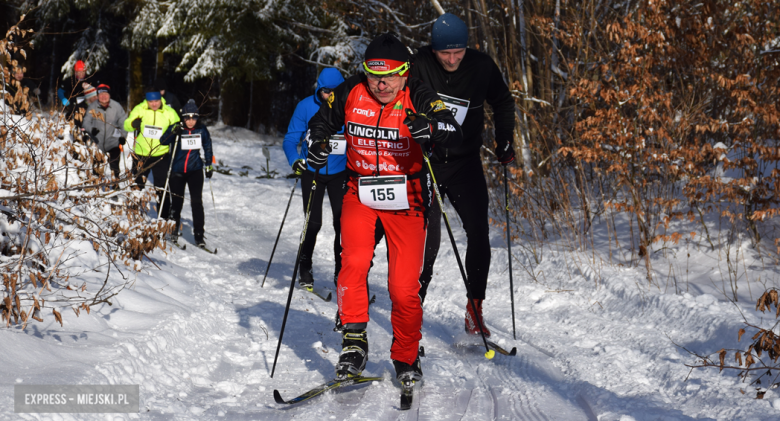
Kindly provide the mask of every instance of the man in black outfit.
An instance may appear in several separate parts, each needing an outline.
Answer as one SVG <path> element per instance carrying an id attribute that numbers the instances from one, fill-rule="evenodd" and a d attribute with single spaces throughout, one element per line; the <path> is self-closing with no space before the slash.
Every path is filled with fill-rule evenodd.
<path id="1" fill-rule="evenodd" d="M 467 247 L 465 263 L 470 290 L 481 321 L 491 255 L 488 216 L 489 197 L 480 157 L 480 149 L 483 143 L 482 134 L 484 123 L 484 101 L 490 104 L 494 112 L 496 155 L 501 165 L 507 165 L 516 159 L 512 145 L 515 118 L 515 103 L 498 67 L 488 55 L 467 47 L 468 29 L 464 22 L 455 15 L 448 13 L 439 17 L 432 27 L 432 44 L 418 50 L 412 70 L 412 77 L 420 78 L 432 86 L 455 116 L 463 131 L 463 142 L 453 148 L 435 148 L 431 154 L 432 168 L 441 193 L 448 198 L 462 220 L 467 236 Z M 424 300 L 440 244 L 441 230 L 441 210 L 435 200 L 430 210 L 423 269 L 420 278 L 421 287 L 420 296 Z M 471 306 L 467 301 L 465 319 L 466 331 L 472 334 L 480 334 Z M 487 337 L 491 333 L 483 326 Z"/>

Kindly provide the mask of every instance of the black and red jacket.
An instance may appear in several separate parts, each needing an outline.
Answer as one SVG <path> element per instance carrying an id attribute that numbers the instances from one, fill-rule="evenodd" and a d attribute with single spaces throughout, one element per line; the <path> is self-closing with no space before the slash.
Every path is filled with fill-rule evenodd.
<path id="1" fill-rule="evenodd" d="M 360 74 L 351 77 L 337 87 L 328 101 L 324 102 L 318 111 L 309 122 L 310 138 L 314 140 L 325 139 L 338 132 L 343 126 L 346 140 L 347 169 L 353 176 L 349 183 L 353 193 L 357 191 L 354 176 L 406 175 L 409 204 L 412 210 L 423 210 L 430 205 L 429 183 L 427 177 L 427 168 L 424 162 L 421 148 L 412 138 L 408 128 L 403 122 L 406 117 L 406 108 L 431 119 L 433 138 L 431 147 L 454 147 L 462 141 L 461 129 L 449 110 L 445 107 L 438 95 L 429 86 L 418 80 L 408 79 L 407 84 L 390 104 L 382 104 L 370 93 L 365 75 Z"/>

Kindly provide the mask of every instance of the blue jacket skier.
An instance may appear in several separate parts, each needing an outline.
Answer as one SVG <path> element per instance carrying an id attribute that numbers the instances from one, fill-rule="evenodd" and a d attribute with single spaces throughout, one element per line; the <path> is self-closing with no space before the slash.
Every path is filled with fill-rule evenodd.
<path id="1" fill-rule="evenodd" d="M 313 285 L 312 256 L 316 242 L 316 237 L 322 225 L 322 205 L 325 192 L 327 191 L 333 214 L 333 226 L 336 234 L 333 247 L 336 264 L 334 278 L 335 283 L 341 267 L 340 221 L 346 171 L 346 156 L 342 150 L 342 154 L 331 153 L 326 163 L 317 176 L 317 188 L 311 201 L 311 212 L 305 238 L 302 246 L 300 260 L 299 283 L 301 287 L 310 289 Z M 305 163 L 309 146 L 304 139 L 306 135 L 310 118 L 318 112 L 323 102 L 327 103 L 334 89 L 345 80 L 336 68 L 327 68 L 322 70 L 318 78 L 315 93 L 299 102 L 290 121 L 283 143 L 283 148 L 288 161 L 296 175 L 300 175 L 302 180 L 302 188 L 303 208 L 305 213 L 316 171 Z M 297 147 L 302 143 L 300 152 Z"/>

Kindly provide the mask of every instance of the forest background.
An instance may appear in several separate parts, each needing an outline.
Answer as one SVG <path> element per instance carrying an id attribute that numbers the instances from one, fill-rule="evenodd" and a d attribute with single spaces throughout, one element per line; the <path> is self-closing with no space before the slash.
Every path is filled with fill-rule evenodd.
<path id="1" fill-rule="evenodd" d="M 43 101 L 51 106 L 56 85 L 71 75 L 74 61 L 83 59 L 99 81 L 112 86 L 112 96 L 130 108 L 142 100 L 143 89 L 159 78 L 168 79 L 169 89 L 182 99 L 195 98 L 208 120 L 271 134 L 283 133 L 297 102 L 312 93 L 317 72 L 326 65 L 339 68 L 345 75 L 354 74 L 366 44 L 377 34 L 391 30 L 413 49 L 428 43 L 431 24 L 444 10 L 460 15 L 470 28 L 470 46 L 490 55 L 498 64 L 516 100 L 515 147 L 522 159 L 510 172 L 512 234 L 541 241 L 551 238 L 563 239 L 569 247 L 587 247 L 601 240 L 630 251 L 618 260 L 646 265 L 648 281 L 653 283 L 652 253 L 698 235 L 714 249 L 724 226 L 728 245 L 745 234 L 757 251 L 777 253 L 778 239 L 772 222 L 780 204 L 778 130 L 778 58 L 780 54 L 780 5 L 778 1 L 706 1 L 688 2 L 649 0 L 529 0 L 393 1 L 365 0 L 306 2 L 299 0 L 146 1 L 142 0 L 8 0 L 1 4 L 3 25 L 9 27 L 24 17 L 19 28 L 35 30 L 34 36 L 25 39 L 27 76 L 40 85 Z M 494 166 L 486 165 L 498 209 L 502 208 L 502 175 Z M 707 215 L 715 216 L 719 234 L 709 232 Z M 484 142 L 492 147 L 489 117 Z M 483 159 L 489 165 L 491 148 L 486 148 Z"/>

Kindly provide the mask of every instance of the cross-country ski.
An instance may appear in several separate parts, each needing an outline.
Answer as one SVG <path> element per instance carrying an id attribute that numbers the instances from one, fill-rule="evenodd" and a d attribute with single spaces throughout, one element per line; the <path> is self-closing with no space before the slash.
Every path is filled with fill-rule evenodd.
<path id="1" fill-rule="evenodd" d="M 382 381 L 383 377 L 367 377 L 358 376 L 344 379 L 335 379 L 318 386 L 296 397 L 289 400 L 284 400 L 278 390 L 274 390 L 273 393 L 275 402 L 279 404 L 296 404 L 307 401 L 325 392 L 337 389 L 369 382 Z"/>

